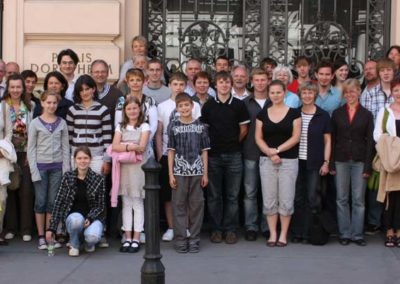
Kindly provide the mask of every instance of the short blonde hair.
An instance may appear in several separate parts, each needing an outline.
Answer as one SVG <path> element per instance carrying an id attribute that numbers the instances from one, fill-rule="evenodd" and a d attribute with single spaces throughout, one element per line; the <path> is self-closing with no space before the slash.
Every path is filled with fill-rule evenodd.
<path id="1" fill-rule="evenodd" d="M 309 81 L 301 84 L 298 89 L 298 95 L 301 96 L 301 93 L 305 90 L 313 91 L 315 94 L 315 99 L 317 98 L 319 89 L 316 83 L 311 82 L 313 81 Z"/>
<path id="2" fill-rule="evenodd" d="M 140 35 L 133 37 L 133 38 L 131 42 L 131 45 L 132 47 L 134 42 L 139 42 L 143 43 L 147 51 L 148 47 L 148 43 L 147 39 L 143 36 L 141 35 Z"/>
<path id="3" fill-rule="evenodd" d="M 346 80 L 342 83 L 342 94 L 344 94 L 347 90 L 351 88 L 355 88 L 361 92 L 361 87 L 360 83 L 357 79 L 351 78 Z"/>

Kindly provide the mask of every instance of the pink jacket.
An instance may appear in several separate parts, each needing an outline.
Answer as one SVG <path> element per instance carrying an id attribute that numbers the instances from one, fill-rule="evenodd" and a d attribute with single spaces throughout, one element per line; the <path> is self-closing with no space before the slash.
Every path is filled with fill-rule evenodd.
<path id="1" fill-rule="evenodd" d="M 125 152 L 112 152 L 112 145 L 109 145 L 106 152 L 112 159 L 112 178 L 111 201 L 111 207 L 117 207 L 118 201 L 118 196 L 120 184 L 120 163 L 137 163 L 143 160 L 143 154 L 137 154 L 133 151 Z"/>

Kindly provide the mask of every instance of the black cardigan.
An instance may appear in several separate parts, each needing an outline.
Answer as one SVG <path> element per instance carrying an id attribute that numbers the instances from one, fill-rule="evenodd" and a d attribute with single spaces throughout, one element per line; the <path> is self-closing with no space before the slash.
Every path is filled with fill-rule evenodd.
<path id="1" fill-rule="evenodd" d="M 372 163 L 374 151 L 374 146 L 373 133 L 374 125 L 372 113 L 362 106 L 360 105 L 355 115 L 351 124 L 350 124 L 348 115 L 346 105 L 345 105 L 335 110 L 332 115 L 332 151 L 331 160 L 341 162 L 346 162 L 350 160 L 364 163 L 364 173 L 371 174 L 372 170 Z M 335 171 L 335 165 L 331 162 L 331 169 Z"/>

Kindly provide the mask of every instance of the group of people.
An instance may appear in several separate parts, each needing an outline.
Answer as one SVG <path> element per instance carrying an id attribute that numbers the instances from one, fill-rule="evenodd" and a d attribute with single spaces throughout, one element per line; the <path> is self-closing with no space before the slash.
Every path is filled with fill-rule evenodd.
<path id="1" fill-rule="evenodd" d="M 57 60 L 60 70 L 48 73 L 44 80 L 44 92 L 37 96 L 34 91 L 38 78 L 32 70 L 19 71 L 17 64 L 0 62 L 1 91 L 0 126 L 0 161 L 10 169 L 0 175 L 0 245 L 5 245 L 19 233 L 25 241 L 32 241 L 34 211 L 39 249 L 46 249 L 50 243 L 57 248 L 68 235 L 69 256 L 78 256 L 81 248 L 93 253 L 96 245 L 108 247 L 106 235 L 116 227 L 115 208 L 121 208 L 123 233 L 120 252 L 137 253 L 144 241 L 144 174 L 141 166 L 152 156 L 161 164 L 160 181 L 160 200 L 164 210 L 167 228 L 161 240 L 173 241 L 177 253 L 198 252 L 204 215 L 210 225 L 210 242 L 233 244 L 237 242 L 240 225 L 240 194 L 243 189 L 243 217 L 246 241 L 256 241 L 260 230 L 266 237 L 266 245 L 270 247 L 285 247 L 290 235 L 292 242 L 311 243 L 314 218 L 326 210 L 336 222 L 340 245 L 356 244 L 365 247 L 364 231 L 373 234 L 384 228 L 386 234 L 385 245 L 389 247 L 400 246 L 400 177 L 397 173 L 398 160 L 391 149 L 399 147 L 400 125 L 400 46 L 391 46 L 386 58 L 366 62 L 364 66 L 364 83 L 349 77 L 349 64 L 342 60 L 319 62 L 311 75 L 312 64 L 306 56 L 296 58 L 293 71 L 268 57 L 250 72 L 244 65 L 232 66 L 228 57 L 220 56 L 215 59 L 213 80 L 204 70 L 200 60 L 192 58 L 185 63 L 185 72 L 163 73 L 164 67 L 160 60 L 147 58 L 147 40 L 139 35 L 132 40 L 132 57 L 124 63 L 118 82 L 114 85 L 108 84 L 109 66 L 102 58 L 92 62 L 90 74 L 78 75 L 74 73 L 80 59 L 72 49 L 60 51 Z M 15 171 L 20 177 L 18 189 L 7 188 L 15 176 Z M 5 74 L 8 65 L 15 69 Z"/>

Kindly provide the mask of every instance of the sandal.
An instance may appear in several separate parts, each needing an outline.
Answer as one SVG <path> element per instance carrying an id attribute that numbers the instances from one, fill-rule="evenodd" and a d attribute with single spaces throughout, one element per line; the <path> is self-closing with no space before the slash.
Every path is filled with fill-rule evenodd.
<path id="1" fill-rule="evenodd" d="M 277 241 L 276 240 L 274 241 L 267 241 L 266 244 L 267 247 L 275 247 L 277 245 Z"/>
<path id="2" fill-rule="evenodd" d="M 286 247 L 287 246 L 287 242 L 284 242 L 278 241 L 276 245 L 278 247 Z"/>
<path id="3" fill-rule="evenodd" d="M 385 247 L 394 247 L 400 245 L 397 242 L 396 237 L 394 236 L 386 236 L 386 237 L 384 245 L 385 243 Z"/>

